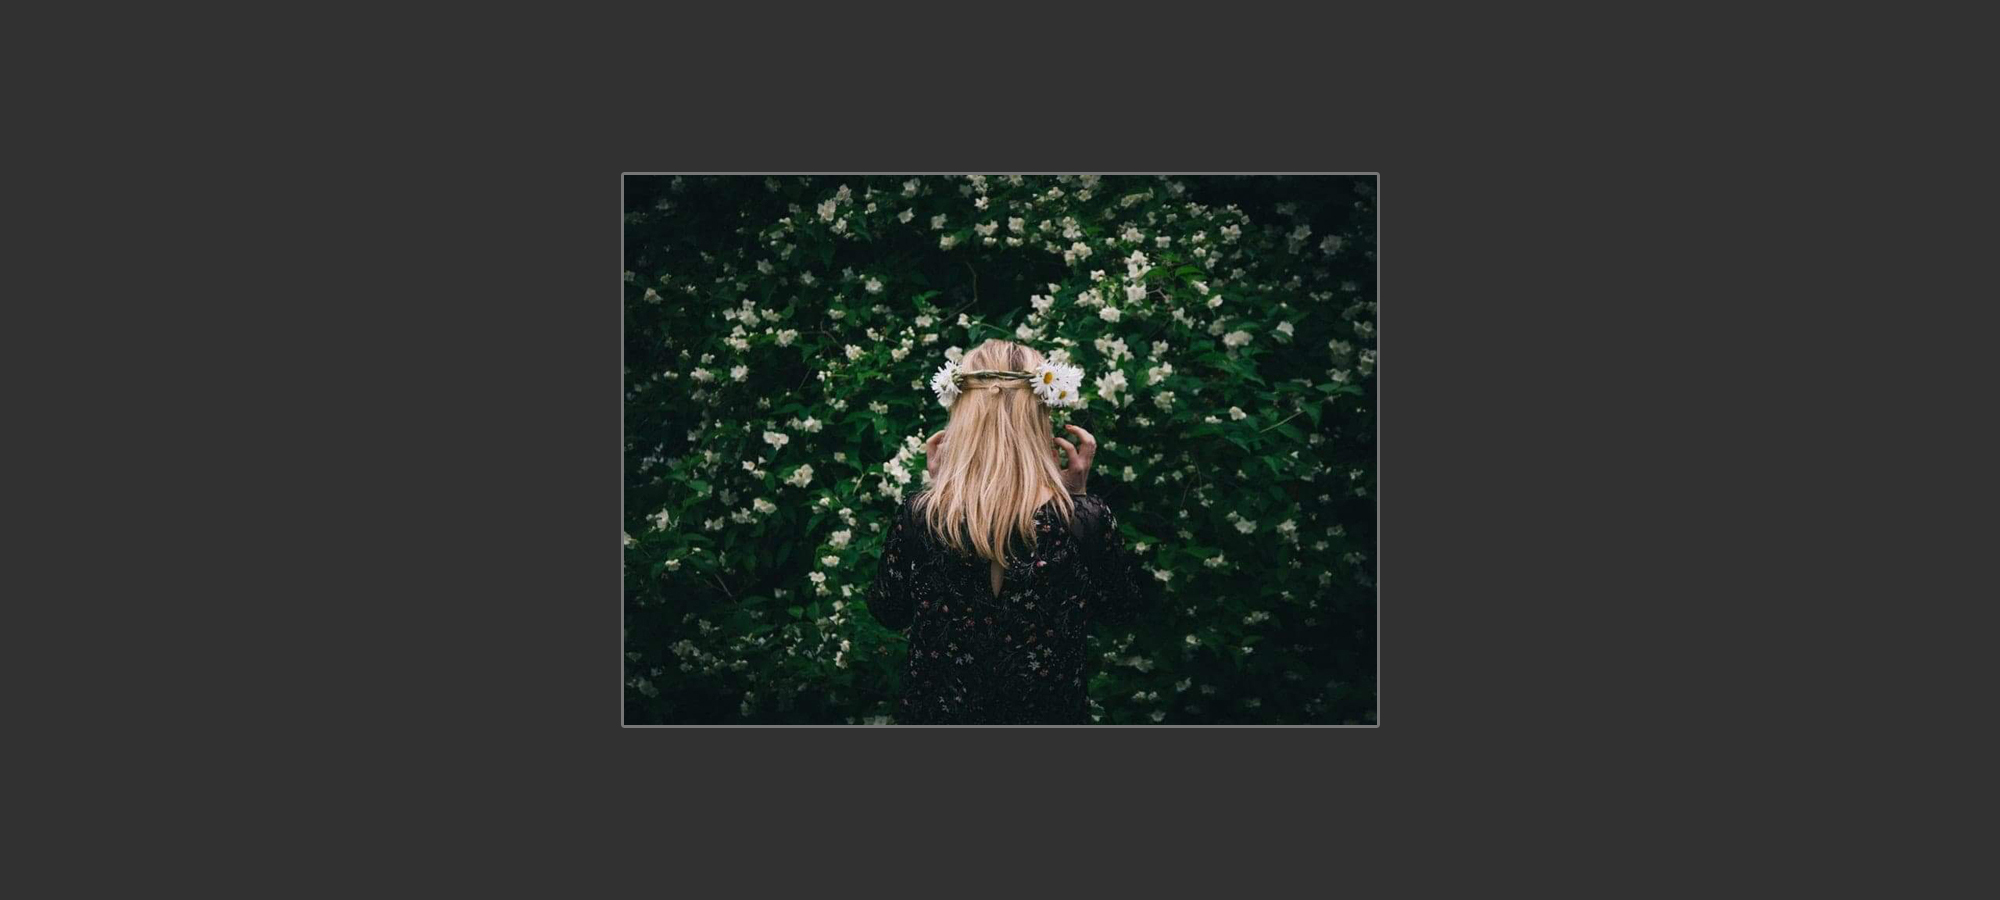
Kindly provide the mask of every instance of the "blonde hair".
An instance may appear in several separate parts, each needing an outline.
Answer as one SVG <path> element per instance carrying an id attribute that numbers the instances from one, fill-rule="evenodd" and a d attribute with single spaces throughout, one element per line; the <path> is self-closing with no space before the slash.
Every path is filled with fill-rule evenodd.
<path id="1" fill-rule="evenodd" d="M 1073 512 L 1073 501 L 1064 485 L 1054 456 L 1050 413 L 1025 381 L 968 375 L 950 411 L 930 488 L 915 498 L 915 508 L 933 535 L 956 551 L 1004 564 L 1010 555 L 1010 538 L 1018 538 L 1029 549 L 1035 545 L 1035 514 L 1041 494 L 1052 493 L 1059 517 L 1067 524 Z M 1024 345 L 991 339 L 963 355 L 961 370 L 1029 371 L 1044 361 L 1042 354 Z"/>

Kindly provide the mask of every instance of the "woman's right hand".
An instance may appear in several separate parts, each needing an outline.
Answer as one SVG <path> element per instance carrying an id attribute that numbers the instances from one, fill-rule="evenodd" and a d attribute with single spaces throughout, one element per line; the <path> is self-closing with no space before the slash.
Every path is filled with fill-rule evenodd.
<path id="1" fill-rule="evenodd" d="M 1062 480 L 1067 490 L 1074 494 L 1086 493 L 1087 480 L 1091 464 L 1097 451 L 1097 442 L 1089 432 L 1072 424 L 1062 426 L 1077 438 L 1076 445 L 1060 437 L 1053 438 L 1055 442 L 1067 452 L 1068 462 L 1061 470 Z"/>

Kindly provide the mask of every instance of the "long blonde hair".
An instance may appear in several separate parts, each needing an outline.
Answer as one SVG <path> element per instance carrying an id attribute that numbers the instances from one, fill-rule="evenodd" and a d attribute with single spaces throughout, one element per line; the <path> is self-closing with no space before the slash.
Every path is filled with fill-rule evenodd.
<path id="1" fill-rule="evenodd" d="M 1004 564 L 1009 557 L 1010 537 L 1018 537 L 1027 548 L 1035 545 L 1035 515 L 1040 495 L 1051 492 L 1061 521 L 1069 522 L 1074 504 L 1063 482 L 1054 456 L 1051 416 L 1025 381 L 970 376 L 963 381 L 962 392 L 952 404 L 931 485 L 915 499 L 915 507 L 934 536 L 957 551 Z M 1042 354 L 1024 345 L 992 339 L 965 353 L 960 362 L 961 370 L 1029 371 L 1044 361 Z"/>

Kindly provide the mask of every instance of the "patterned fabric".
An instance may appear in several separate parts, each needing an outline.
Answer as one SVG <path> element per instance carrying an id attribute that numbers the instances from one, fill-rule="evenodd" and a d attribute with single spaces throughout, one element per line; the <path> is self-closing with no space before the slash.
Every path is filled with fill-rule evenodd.
<path id="1" fill-rule="evenodd" d="M 988 560 L 956 553 L 934 539 L 914 511 L 914 497 L 906 500 L 889 534 L 868 599 L 868 609 L 886 628 L 909 629 L 909 656 L 895 719 L 904 724 L 1088 724 L 1086 688 L 1092 674 L 1085 657 L 1085 637 L 1092 623 L 1122 624 L 1156 604 L 1155 582 L 1126 547 L 1113 514 L 1099 497 L 1074 493 L 1075 522 L 1067 529 L 1052 502 L 1036 511 L 1036 546 L 1017 550 L 1009 560 L 1001 593 L 992 593 Z"/>

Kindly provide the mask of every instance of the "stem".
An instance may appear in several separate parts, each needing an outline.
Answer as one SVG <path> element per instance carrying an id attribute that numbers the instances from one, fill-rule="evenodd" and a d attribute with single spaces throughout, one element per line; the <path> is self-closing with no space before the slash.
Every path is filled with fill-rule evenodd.
<path id="1" fill-rule="evenodd" d="M 1260 430 L 1260 433 L 1266 432 L 1302 414 L 1304 410 L 1300 410 L 1287 417 Z"/>

